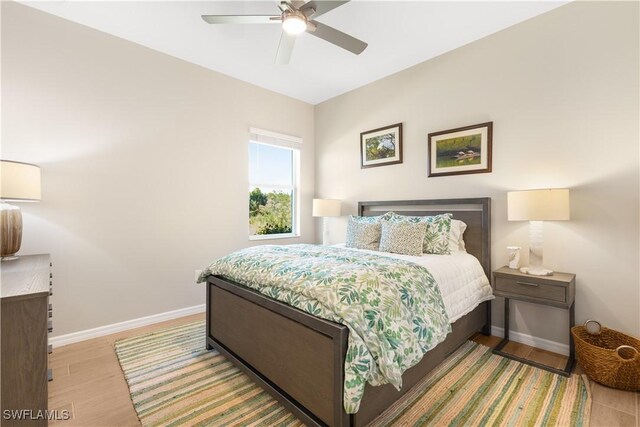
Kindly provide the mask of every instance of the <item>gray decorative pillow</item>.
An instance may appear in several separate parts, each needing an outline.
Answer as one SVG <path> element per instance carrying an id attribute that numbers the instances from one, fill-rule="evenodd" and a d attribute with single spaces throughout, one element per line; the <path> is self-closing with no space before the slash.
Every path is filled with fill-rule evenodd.
<path id="1" fill-rule="evenodd" d="M 381 236 L 381 221 L 359 221 L 358 219 L 364 217 L 359 217 L 351 216 L 348 221 L 346 241 L 346 247 L 361 249 L 378 250 Z M 365 217 L 369 219 L 373 217 Z"/>
<path id="2" fill-rule="evenodd" d="M 451 230 L 451 222 L 452 214 L 448 213 L 432 216 L 408 216 L 400 215 L 393 213 L 389 221 L 394 222 L 400 222 L 404 221 L 414 223 L 425 223 L 427 227 L 424 239 L 422 251 L 429 254 L 449 255 L 451 252 L 449 243 Z"/>
<path id="3" fill-rule="evenodd" d="M 380 251 L 409 255 L 418 256 L 422 254 L 424 240 L 427 229 L 427 224 L 423 222 L 395 221 L 382 221 L 382 230 L 380 242 Z"/>

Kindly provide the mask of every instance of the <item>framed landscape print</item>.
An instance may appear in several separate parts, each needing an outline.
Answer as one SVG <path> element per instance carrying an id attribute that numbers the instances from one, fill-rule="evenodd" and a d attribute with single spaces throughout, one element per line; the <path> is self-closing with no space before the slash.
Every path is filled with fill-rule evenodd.
<path id="1" fill-rule="evenodd" d="M 480 124 L 443 131 L 428 134 L 428 176 L 430 177 L 491 172 L 492 166 L 492 122 Z"/>
<path id="2" fill-rule="evenodd" d="M 361 168 L 365 168 L 381 166 L 402 163 L 402 123 L 392 125 L 361 133 L 360 137 L 361 159 Z"/>

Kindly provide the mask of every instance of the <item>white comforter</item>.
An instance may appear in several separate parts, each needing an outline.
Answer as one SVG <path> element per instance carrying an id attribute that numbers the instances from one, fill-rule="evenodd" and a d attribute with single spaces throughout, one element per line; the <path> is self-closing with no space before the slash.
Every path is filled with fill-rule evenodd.
<path id="1" fill-rule="evenodd" d="M 377 251 L 373 251 L 348 248 L 354 250 L 368 252 L 399 259 L 410 261 L 425 267 L 430 271 L 440 288 L 449 320 L 453 323 L 476 308 L 481 303 L 494 298 L 490 284 L 479 261 L 474 256 L 462 251 L 449 255 L 439 255 L 423 254 L 419 256 L 410 256 Z M 343 243 L 334 246 L 345 247 Z"/>

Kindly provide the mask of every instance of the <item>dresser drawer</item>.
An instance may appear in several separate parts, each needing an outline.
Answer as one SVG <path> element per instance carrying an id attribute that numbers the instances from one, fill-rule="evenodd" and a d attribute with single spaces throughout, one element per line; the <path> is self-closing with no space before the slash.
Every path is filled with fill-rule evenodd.
<path id="1" fill-rule="evenodd" d="M 519 280 L 497 277 L 495 280 L 495 288 L 498 293 L 501 293 L 532 298 L 543 301 L 551 301 L 559 303 L 563 303 L 567 302 L 566 293 L 566 287 L 536 283 L 525 279 Z"/>

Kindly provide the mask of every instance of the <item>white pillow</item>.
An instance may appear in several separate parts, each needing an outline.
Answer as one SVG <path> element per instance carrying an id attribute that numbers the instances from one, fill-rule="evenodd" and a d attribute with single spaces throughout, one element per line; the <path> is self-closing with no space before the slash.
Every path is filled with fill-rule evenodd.
<path id="1" fill-rule="evenodd" d="M 451 227 L 449 237 L 449 249 L 451 253 L 455 252 L 462 251 L 466 252 L 465 241 L 464 243 L 463 235 L 467 227 L 467 224 L 460 220 L 452 219 L 451 222 Z"/>

